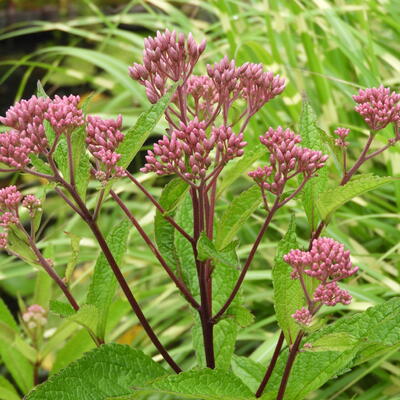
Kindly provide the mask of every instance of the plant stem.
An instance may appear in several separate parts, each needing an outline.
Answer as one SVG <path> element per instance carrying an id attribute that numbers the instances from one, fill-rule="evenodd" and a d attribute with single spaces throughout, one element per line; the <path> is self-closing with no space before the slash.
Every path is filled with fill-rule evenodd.
<path id="1" fill-rule="evenodd" d="M 242 284 L 246 274 L 254 257 L 262 238 L 270 223 L 275 213 L 278 209 L 279 195 L 275 201 L 275 202 L 264 223 L 260 230 L 251 250 L 243 268 L 235 286 L 226 302 L 222 307 L 212 318 L 215 324 L 229 307 L 236 296 Z"/>
<path id="2" fill-rule="evenodd" d="M 127 171 L 125 171 L 128 177 L 142 192 L 153 204 L 160 212 L 167 221 L 179 232 L 189 241 L 194 244 L 194 241 L 192 237 L 181 227 L 174 221 L 174 219 L 167 215 L 166 216 L 166 211 L 164 209 L 160 204 L 134 176 L 126 170 Z"/>
<path id="3" fill-rule="evenodd" d="M 286 389 L 290 373 L 292 368 L 300 346 L 301 342 L 302 339 L 304 335 L 304 331 L 300 331 L 297 336 L 295 341 L 291 349 L 290 350 L 289 355 L 281 382 L 276 400 L 282 400 Z"/>
<path id="4" fill-rule="evenodd" d="M 176 276 L 167 264 L 159 251 L 145 232 L 138 222 L 134 216 L 129 210 L 118 195 L 112 190 L 110 190 L 110 194 L 132 223 L 135 227 L 146 243 L 147 245 L 156 257 L 165 270 L 169 276 L 173 281 L 186 299 L 192 307 L 198 310 L 200 306 L 189 291 L 185 284 L 179 279 Z"/>
<path id="5" fill-rule="evenodd" d="M 160 341 L 148 322 L 122 273 L 112 254 L 104 237 L 95 221 L 81 198 L 73 186 L 60 177 L 57 173 L 56 178 L 59 183 L 62 184 L 72 197 L 81 211 L 84 220 L 88 225 L 94 235 L 118 282 L 128 301 L 150 339 L 165 360 L 177 374 L 183 371 L 181 369 L 174 361 Z"/>
<path id="6" fill-rule="evenodd" d="M 256 398 L 257 398 L 261 397 L 274 369 L 279 355 L 284 342 L 284 335 L 282 330 L 281 332 L 277 343 L 271 360 L 264 377 L 257 390 L 256 395 L 255 393 Z"/>

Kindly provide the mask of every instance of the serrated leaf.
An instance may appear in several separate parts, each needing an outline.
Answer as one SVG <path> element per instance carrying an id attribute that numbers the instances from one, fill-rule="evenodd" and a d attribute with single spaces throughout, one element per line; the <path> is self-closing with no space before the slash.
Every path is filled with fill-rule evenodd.
<path id="1" fill-rule="evenodd" d="M 87 297 L 87 304 L 93 304 L 100 311 L 98 327 L 96 331 L 97 336 L 104 340 L 105 329 L 109 308 L 116 290 L 117 282 L 115 277 L 103 253 L 101 253 L 98 258 L 95 266 L 92 280 Z M 129 222 L 125 220 L 117 224 L 110 232 L 107 237 L 107 243 L 118 265 L 120 265 L 127 248 L 127 241 L 129 230 Z"/>
<path id="2" fill-rule="evenodd" d="M 347 202 L 358 196 L 385 184 L 397 180 L 393 177 L 382 177 L 374 176 L 371 174 L 362 174 L 358 175 L 343 186 L 338 186 L 335 188 L 319 194 L 317 205 L 320 215 L 323 220 L 327 219 L 332 213 Z"/>
<path id="3" fill-rule="evenodd" d="M 175 228 L 165 219 L 161 213 L 157 209 L 154 223 L 154 231 L 157 247 L 169 266 L 176 272 L 178 262 L 174 240 Z M 174 217 L 177 206 L 183 199 L 188 189 L 188 184 L 180 179 L 177 178 L 170 181 L 164 188 L 159 200 L 160 204 L 169 216 Z"/>
<path id="4" fill-rule="evenodd" d="M 258 208 L 262 201 L 260 190 L 257 185 L 254 185 L 235 198 L 225 211 L 221 218 L 218 222 L 216 232 L 216 248 L 219 249 L 223 248 L 233 241 L 238 231 L 255 210 Z"/>
<path id="5" fill-rule="evenodd" d="M 181 398 L 196 399 L 200 398 L 204 400 L 247 400 L 254 399 L 254 396 L 248 388 L 236 376 L 229 372 L 220 370 L 203 369 L 201 370 L 184 372 L 178 375 L 169 376 L 157 379 L 144 387 L 144 393 L 164 393 L 177 396 Z M 144 394 L 138 390 L 138 395 Z M 132 399 L 137 397 L 133 394 Z"/>
<path id="6" fill-rule="evenodd" d="M 69 320 L 74 322 L 82 326 L 90 331 L 95 332 L 97 328 L 99 319 L 99 311 L 96 306 L 89 304 L 84 304 L 79 310 L 72 315 L 68 317 Z"/>
<path id="7" fill-rule="evenodd" d="M 34 295 L 33 303 L 38 304 L 48 310 L 52 289 L 52 284 L 53 282 L 50 276 L 43 270 L 38 270 L 36 277 Z"/>
<path id="8" fill-rule="evenodd" d="M 0 399 L 3 400 L 20 400 L 20 397 L 17 392 L 13 385 L 4 377 L 0 375 Z"/>
<path id="9" fill-rule="evenodd" d="M 354 337 L 350 334 L 346 332 L 340 332 L 338 333 L 333 333 L 325 335 L 318 339 L 313 342 L 311 347 L 304 348 L 305 351 L 317 352 L 328 351 L 335 351 L 342 352 L 350 349 L 354 347 L 357 343 L 358 339 Z"/>
<path id="10" fill-rule="evenodd" d="M 37 266 L 37 261 L 36 257 L 34 253 L 24 238 L 23 238 L 21 233 L 17 229 L 12 227 L 12 228 L 8 230 L 8 246 L 13 252 L 17 254 L 25 261 L 32 265 Z"/>
<path id="11" fill-rule="evenodd" d="M 73 272 L 77 264 L 79 255 L 80 244 L 81 238 L 78 236 L 72 233 L 68 232 L 65 233 L 69 236 L 71 243 L 71 255 L 67 265 L 65 273 L 65 277 L 66 283 L 70 282 Z"/>
<path id="12" fill-rule="evenodd" d="M 17 324 L 13 316 L 6 305 L 2 298 L 0 298 L 0 321 L 4 322 L 6 325 L 10 327 L 13 331 L 18 332 L 19 329 Z"/>
<path id="13" fill-rule="evenodd" d="M 75 314 L 76 312 L 71 305 L 60 301 L 55 300 L 51 300 L 50 303 L 50 311 L 62 317 L 69 317 Z"/>
<path id="14" fill-rule="evenodd" d="M 128 346 L 115 344 L 106 344 L 86 354 L 82 358 L 68 366 L 59 373 L 53 376 L 46 382 L 38 386 L 26 396 L 26 400 L 54 400 L 55 396 L 61 400 L 104 400 L 110 397 L 122 396 L 131 393 L 131 387 L 144 386 L 149 381 L 168 374 L 162 367 L 140 351 L 133 349 Z"/>
<path id="15" fill-rule="evenodd" d="M 361 354 L 363 350 L 372 344 L 380 344 L 388 347 L 400 344 L 400 298 L 395 298 L 386 302 L 370 308 L 364 312 L 358 313 L 350 317 L 342 317 L 334 323 L 307 337 L 304 341 L 312 344 L 325 336 L 335 334 L 350 334 L 356 342 L 351 349 L 345 351 L 303 352 L 299 354 L 294 364 L 288 384 L 284 400 L 301 400 L 310 392 L 318 388 L 330 379 L 346 371 L 353 366 L 357 355 Z M 275 400 L 288 354 L 285 350 L 279 358 L 268 385 L 269 392 L 262 396 L 263 400 Z"/>
<path id="16" fill-rule="evenodd" d="M 301 111 L 299 132 L 302 139 L 301 145 L 314 150 L 324 151 L 324 147 L 320 135 L 319 129 L 316 124 L 316 116 L 311 106 L 307 100 L 303 100 L 302 113 Z M 302 192 L 302 201 L 309 223 L 313 230 L 316 226 L 318 222 L 318 216 L 315 215 L 317 198 L 319 193 L 323 192 L 327 183 L 327 168 L 323 167 L 318 172 L 318 176 L 313 178 L 307 182 Z"/>
<path id="17" fill-rule="evenodd" d="M 229 318 L 233 318 L 236 323 L 241 327 L 243 328 L 248 326 L 252 324 L 253 323 L 255 318 L 253 314 L 245 307 L 241 305 L 236 305 L 229 307 L 226 313 L 226 317 Z"/>
<path id="18" fill-rule="evenodd" d="M 287 232 L 278 244 L 275 259 L 275 264 L 272 273 L 274 292 L 274 304 L 277 320 L 280 327 L 283 331 L 285 336 L 286 342 L 290 344 L 293 343 L 300 328 L 299 326 L 291 316 L 295 311 L 303 306 L 304 302 L 304 295 L 299 280 L 293 280 L 291 277 L 292 268 L 283 260 L 283 256 L 288 253 L 293 249 L 298 249 L 296 234 L 296 224 L 295 217 L 293 214 Z"/>
<path id="19" fill-rule="evenodd" d="M 147 111 L 141 114 L 137 120 L 135 125 L 125 133 L 125 137 L 116 150 L 121 156 L 118 165 L 127 168 L 135 156 L 139 151 L 164 113 L 169 104 L 174 93 L 179 83 L 173 84 L 166 94 L 155 104 L 151 105 Z"/>
<path id="20" fill-rule="evenodd" d="M 213 260 L 215 264 L 219 263 L 235 268 L 239 268 L 239 262 L 238 257 L 236 253 L 236 249 L 239 243 L 236 241 L 229 244 L 221 250 L 217 250 L 214 244 L 207 236 L 204 231 L 200 235 L 197 245 L 198 255 L 198 259 L 202 261 L 209 259 Z"/>
<path id="21" fill-rule="evenodd" d="M 238 376 L 247 387 L 254 393 L 256 392 L 264 376 L 267 367 L 255 361 L 248 357 L 243 357 L 235 355 L 232 358 L 232 369 L 236 376 Z"/>
<path id="22" fill-rule="evenodd" d="M 40 158 L 35 154 L 31 153 L 29 156 L 32 165 L 37 172 L 44 173 L 44 174 L 53 175 L 53 173 L 51 169 L 47 163 L 46 163 Z"/>

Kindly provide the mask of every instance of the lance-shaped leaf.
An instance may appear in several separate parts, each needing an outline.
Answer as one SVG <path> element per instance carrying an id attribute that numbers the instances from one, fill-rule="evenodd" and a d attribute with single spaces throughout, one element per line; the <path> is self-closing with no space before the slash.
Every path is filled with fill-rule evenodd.
<path id="1" fill-rule="evenodd" d="M 324 191 L 327 183 L 327 168 L 324 167 L 318 171 L 318 176 L 313 178 L 307 182 L 302 192 L 302 198 L 303 206 L 307 216 L 310 226 L 314 229 L 318 222 L 318 217 L 315 213 L 318 194 Z M 301 145 L 308 148 L 315 150 L 323 151 L 324 149 L 319 130 L 316 124 L 316 116 L 311 106 L 307 100 L 304 100 L 300 120 L 299 132 L 302 139 Z"/>
<path id="2" fill-rule="evenodd" d="M 61 400 L 103 400 L 112 397 L 128 395 L 133 387 L 143 387 L 149 382 L 168 373 L 148 356 L 139 351 L 124 345 L 112 344 L 106 344 L 86 354 L 82 358 L 68 366 L 59 373 L 53 376 L 46 382 L 38 386 L 26 396 L 26 400 L 52 400 L 56 398 Z"/>
<path id="3" fill-rule="evenodd" d="M 203 369 L 204 370 L 189 371 L 176 375 L 159 378 L 145 386 L 142 393 L 138 388 L 137 393 L 125 399 L 133 399 L 145 393 L 164 393 L 188 399 L 217 400 L 249 400 L 254 398 L 252 392 L 234 375 L 231 372 L 219 370 Z"/>
<path id="4" fill-rule="evenodd" d="M 248 357 L 243 357 L 234 355 L 232 359 L 232 369 L 236 376 L 238 376 L 246 386 L 248 386 L 251 391 L 255 393 L 261 382 L 264 376 L 267 367 L 255 361 Z"/>
<path id="5" fill-rule="evenodd" d="M 67 283 L 70 282 L 73 272 L 77 264 L 79 255 L 80 245 L 81 238 L 78 236 L 74 234 L 69 232 L 64 232 L 69 236 L 71 243 L 71 255 L 69 260 L 68 261 L 65 273 L 65 279 Z"/>
<path id="6" fill-rule="evenodd" d="M 359 313 L 347 318 L 343 318 L 306 338 L 303 342 L 314 344 L 325 340 L 324 337 L 332 338 L 332 335 L 351 335 L 352 347 L 344 351 L 339 351 L 303 352 L 298 355 L 293 367 L 289 380 L 284 400 L 301 400 L 310 392 L 318 388 L 330 379 L 342 373 L 353 366 L 358 360 L 358 354 L 362 354 L 364 350 L 377 345 L 386 346 L 390 352 L 394 346 L 400 344 L 400 299 L 396 298 L 370 308 L 366 311 Z M 262 400 L 271 400 L 276 398 L 282 374 L 286 364 L 288 354 L 285 350 L 279 358 L 268 385 L 269 391 L 262 396 Z"/>
<path id="7" fill-rule="evenodd" d="M 220 220 L 218 221 L 216 233 L 216 247 L 220 249 L 226 246 L 235 239 L 236 235 L 239 230 L 254 211 L 258 208 L 262 201 L 260 190 L 257 185 L 254 185 L 235 198 L 225 211 Z"/>
<path id="8" fill-rule="evenodd" d="M 272 272 L 274 291 L 274 304 L 277 320 L 284 333 L 286 341 L 290 344 L 294 342 L 296 336 L 299 331 L 299 326 L 291 316 L 295 311 L 303 306 L 304 302 L 304 295 L 299 280 L 293 280 L 291 277 L 292 268 L 283 260 L 283 256 L 288 253 L 293 249 L 297 249 L 298 247 L 295 230 L 296 228 L 295 218 L 293 214 L 286 234 L 278 244 L 277 251 L 275 258 L 275 264 Z"/>
<path id="9" fill-rule="evenodd" d="M 110 267 L 106 258 L 102 252 L 98 258 L 95 266 L 92 280 L 87 297 L 87 303 L 96 306 L 100 313 L 98 327 L 96 332 L 98 337 L 104 338 L 106 324 L 109 308 L 116 290 L 117 282 L 113 272 Z M 107 237 L 107 243 L 117 263 L 119 266 L 126 251 L 129 228 L 129 222 L 125 220 L 117 224 L 110 232 Z"/>
<path id="10" fill-rule="evenodd" d="M 239 262 L 238 257 L 236 253 L 236 249 L 238 245 L 237 241 L 232 242 L 222 249 L 221 250 L 217 250 L 213 242 L 207 236 L 205 232 L 201 232 L 197 245 L 198 255 L 199 260 L 204 261 L 208 259 L 213 260 L 215 264 L 218 263 L 237 268 L 239 267 Z"/>
<path id="11" fill-rule="evenodd" d="M 391 177 L 380 177 L 369 174 L 361 174 L 356 176 L 346 184 L 343 186 L 337 186 L 337 187 L 319 194 L 317 205 L 322 219 L 326 219 L 336 210 L 347 202 L 360 195 L 377 188 L 385 184 L 397 180 L 397 178 Z"/>
<path id="12" fill-rule="evenodd" d="M 154 228 L 155 238 L 158 249 L 169 265 L 176 272 L 178 262 L 174 240 L 175 229 L 165 218 L 159 210 L 157 210 L 154 222 Z M 177 178 L 170 181 L 164 188 L 159 200 L 159 202 L 165 211 L 167 215 L 173 218 L 176 212 L 176 208 L 183 199 L 188 189 L 188 184 L 180 179 Z"/>
<path id="13" fill-rule="evenodd" d="M 125 137 L 117 149 L 117 153 L 122 154 L 118 164 L 123 167 L 128 167 L 130 163 L 139 151 L 150 134 L 164 113 L 169 104 L 174 93 L 179 83 L 177 81 L 158 102 L 150 106 L 148 110 L 140 115 L 134 126 L 125 133 Z"/>

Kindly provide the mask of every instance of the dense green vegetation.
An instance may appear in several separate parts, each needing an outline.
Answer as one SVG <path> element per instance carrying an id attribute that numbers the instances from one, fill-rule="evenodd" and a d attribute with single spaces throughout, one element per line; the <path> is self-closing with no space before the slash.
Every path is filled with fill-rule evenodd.
<path id="1" fill-rule="evenodd" d="M 40 37 L 32 52 L 21 54 L 16 49 L 0 55 L 0 85 L 8 88 L 3 107 L 32 94 L 36 79 L 40 77 L 48 93 L 73 93 L 91 97 L 89 111 L 109 118 L 123 113 L 125 128 L 131 126 L 148 104 L 142 87 L 128 77 L 128 65 L 140 61 L 144 36 L 166 28 L 192 33 L 197 40 L 207 37 L 207 62 L 212 63 L 227 55 L 241 63 L 247 61 L 259 63 L 288 79 L 288 85 L 284 93 L 265 107 L 247 129 L 248 152 L 254 151 L 254 159 L 249 160 L 249 166 L 258 164 L 257 139 L 269 126 L 284 125 L 298 130 L 303 96 L 308 99 L 316 114 L 318 126 L 329 134 L 338 126 L 350 128 L 350 153 L 357 154 L 368 133 L 365 125 L 353 110 L 354 103 L 351 97 L 358 89 L 382 84 L 394 88 L 399 87 L 400 56 L 400 5 L 398 0 L 378 1 L 305 0 L 201 1 L 132 1 L 114 14 L 106 14 L 93 2 L 86 0 L 82 2 L 83 16 L 58 22 L 36 21 L 8 27 L 0 31 L 0 45 L 9 49 L 14 45 Z M 335 306 L 336 317 L 376 305 L 399 294 L 399 226 L 400 187 L 399 183 L 391 183 L 355 199 L 339 209 L 326 232 L 351 250 L 354 262 L 362 270 L 346 287 L 355 298 L 349 307 Z M 191 343 L 191 320 L 188 312 L 182 312 L 183 301 L 137 233 L 130 230 L 128 252 L 123 261 L 123 271 L 136 292 L 145 312 L 164 343 L 174 349 L 170 352 L 183 367 L 190 368 L 195 361 Z M 255 324 L 241 330 L 236 353 L 264 363 L 270 358 L 278 337 L 272 299 L 271 269 L 274 262 L 276 244 L 287 230 L 292 210 L 298 218 L 298 236 L 305 244 L 309 235 L 305 214 L 299 201 L 292 209 L 279 213 L 245 282 L 244 297 L 255 316 Z M 70 238 L 63 232 L 71 232 L 81 236 L 78 264 L 73 273 L 72 289 L 79 300 L 86 293 L 98 251 L 90 233 L 77 216 L 73 216 L 60 199 L 50 196 L 44 217 L 46 223 L 41 244 L 56 261 L 60 273 L 71 259 Z M 329 383 L 310 395 L 310 399 L 326 400 L 355 398 L 360 400 L 400 398 L 400 353 L 396 347 Z M 26 264 L 0 254 L 0 291 L 15 311 L 22 302 L 44 304 L 59 294 L 51 289 L 45 277 Z M 94 346 L 86 332 L 72 324 L 62 335 L 53 332 L 47 346 L 47 355 L 44 366 L 51 373 L 56 372 Z M 107 328 L 108 340 L 133 345 L 152 355 L 154 349 L 121 296 L 112 306 L 112 320 Z M 124 182 L 115 187 L 150 235 L 153 231 L 154 210 L 134 186 Z M 400 149 L 398 145 L 367 165 L 364 172 L 399 176 Z M 250 222 L 239 234 L 241 245 L 239 255 L 245 259 L 263 218 L 261 209 L 253 215 Z M 231 200 L 249 186 L 250 180 L 243 174 L 236 176 L 234 164 L 226 173 L 222 185 L 229 188 L 227 198 Z M 111 202 L 106 202 L 99 222 L 106 233 L 123 216 Z M 159 178 L 138 173 L 139 180 L 158 198 L 161 192 Z M 18 183 L 31 187 L 30 192 L 40 191 L 38 182 L 23 177 Z M 49 326 L 57 330 L 63 323 L 56 315 L 50 315 Z M 141 153 L 129 167 L 135 173 L 144 159 Z M 339 176 L 339 167 L 331 162 L 329 172 L 333 178 Z M 390 130 L 379 133 L 383 145 L 390 134 Z M 154 136 L 161 133 L 166 126 L 161 122 L 154 131 Z M 226 202 L 220 199 L 219 212 L 223 212 Z M 2 369 L 8 380 L 13 371 Z M 8 383 L 2 377 L 0 387 L 7 388 Z M 21 377 L 27 390 L 32 385 Z M 17 178 L 8 175 L 8 184 Z M 17 79 L 19 85 L 9 85 Z"/>

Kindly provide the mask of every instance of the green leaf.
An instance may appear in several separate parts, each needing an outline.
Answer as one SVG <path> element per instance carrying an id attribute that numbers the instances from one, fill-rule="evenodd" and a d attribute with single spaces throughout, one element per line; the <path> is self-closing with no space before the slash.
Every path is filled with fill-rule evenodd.
<path id="1" fill-rule="evenodd" d="M 65 273 L 65 277 L 66 283 L 70 282 L 73 272 L 77 264 L 79 255 L 80 245 L 81 238 L 78 236 L 74 234 L 69 232 L 64 232 L 69 236 L 71 243 L 71 255 L 67 265 Z"/>
<path id="2" fill-rule="evenodd" d="M 50 175 L 53 175 L 53 173 L 51 169 L 47 163 L 46 163 L 40 158 L 35 154 L 31 153 L 29 156 L 31 163 L 36 171 L 42 173 Z"/>
<path id="3" fill-rule="evenodd" d="M 50 303 L 50 311 L 62 317 L 69 317 L 75 314 L 76 312 L 71 305 L 60 301 L 55 300 L 51 300 Z"/>
<path id="4" fill-rule="evenodd" d="M 313 342 L 311 347 L 304 348 L 305 351 L 317 352 L 328 351 L 335 351 L 342 352 L 348 350 L 352 348 L 357 344 L 358 340 L 350 334 L 346 332 L 341 332 L 337 333 L 333 333 L 325 335 L 318 339 Z"/>
<path id="5" fill-rule="evenodd" d="M 34 253 L 26 241 L 22 236 L 21 232 L 19 232 L 16 228 L 12 228 L 8 230 L 8 246 L 13 252 L 17 254 L 25 261 L 32 265 L 37 266 L 37 259 Z"/>
<path id="6" fill-rule="evenodd" d="M 13 385 L 4 377 L 0 375 L 0 399 L 3 400 L 20 400 L 20 397 L 17 392 Z"/>
<path id="7" fill-rule="evenodd" d="M 0 298 L 0 321 L 4 322 L 7 325 L 13 330 L 17 333 L 19 329 L 17 324 L 13 316 L 6 305 L 2 298 Z"/>
<path id="8" fill-rule="evenodd" d="M 317 205 L 322 219 L 325 220 L 337 209 L 347 202 L 358 196 L 385 184 L 397 180 L 397 178 L 391 177 L 380 177 L 369 174 L 358 175 L 343 186 L 338 186 L 335 188 L 319 194 Z"/>
<path id="9" fill-rule="evenodd" d="M 97 336 L 104 339 L 105 329 L 109 308 L 116 290 L 117 282 L 113 272 L 102 252 L 97 259 L 92 280 L 87 297 L 87 303 L 95 305 L 100 312 L 98 328 L 96 332 Z M 129 230 L 129 222 L 125 220 L 116 225 L 107 236 L 107 243 L 118 265 L 120 265 L 127 248 L 127 241 Z"/>
<path id="10" fill-rule="evenodd" d="M 229 307 L 226 313 L 226 317 L 229 318 L 233 318 L 238 325 L 243 328 L 248 326 L 252 324 L 254 321 L 254 315 L 245 307 L 241 305 L 236 305 Z"/>
<path id="11" fill-rule="evenodd" d="M 236 376 L 238 376 L 247 387 L 254 393 L 256 392 L 264 376 L 267 367 L 255 361 L 248 357 L 243 357 L 235 355 L 232 358 L 232 369 Z"/>
<path id="12" fill-rule="evenodd" d="M 157 209 L 154 224 L 154 231 L 157 247 L 169 266 L 176 272 L 178 262 L 174 241 L 175 229 L 164 217 Z M 160 204 L 169 216 L 174 217 L 178 205 L 183 199 L 189 187 L 187 183 L 180 179 L 177 178 L 170 181 L 164 188 L 159 200 Z"/>
<path id="13" fill-rule="evenodd" d="M 292 268 L 283 260 L 283 256 L 288 253 L 293 249 L 297 249 L 298 247 L 296 236 L 296 224 L 295 217 L 293 214 L 287 232 L 278 244 L 275 259 L 275 264 L 272 273 L 274 292 L 274 304 L 277 320 L 280 327 L 283 331 L 285 336 L 286 342 L 290 344 L 293 343 L 300 328 L 299 326 L 291 316 L 295 311 L 303 306 L 304 302 L 304 295 L 299 280 L 295 280 L 291 279 Z"/>
<path id="14" fill-rule="evenodd" d="M 141 148 L 164 113 L 169 104 L 174 93 L 179 83 L 175 83 L 168 91 L 156 104 L 151 105 L 148 110 L 140 115 L 135 125 L 126 132 L 124 140 L 118 147 L 116 151 L 122 155 L 117 165 L 127 168 L 130 163 Z"/>
<path id="15" fill-rule="evenodd" d="M 364 312 L 358 313 L 350 317 L 342 317 L 334 323 L 307 337 L 304 341 L 312 345 L 323 337 L 334 334 L 347 334 L 352 336 L 353 348 L 343 351 L 300 352 L 293 367 L 284 400 L 301 400 L 310 392 L 317 389 L 330 379 L 356 364 L 358 354 L 362 354 L 365 349 L 373 345 L 379 344 L 388 348 L 400 344 L 400 298 L 395 298 L 370 308 Z M 275 400 L 288 354 L 285 350 L 280 356 L 268 386 L 270 391 L 262 396 L 263 400 Z"/>
<path id="16" fill-rule="evenodd" d="M 246 146 L 244 155 L 238 159 L 231 162 L 228 165 L 224 170 L 221 183 L 218 187 L 218 192 L 217 196 L 219 197 L 225 189 L 229 187 L 232 183 L 244 173 L 248 171 L 253 164 L 267 154 L 266 147 L 258 143 L 250 149 Z"/>
<path id="17" fill-rule="evenodd" d="M 71 143 L 73 158 L 74 176 L 77 190 L 82 199 L 85 199 L 88 185 L 90 178 L 91 163 L 90 162 L 89 157 L 86 151 L 86 146 L 85 142 L 86 138 L 86 131 L 84 127 L 81 127 L 72 132 L 71 137 Z"/>
<path id="18" fill-rule="evenodd" d="M 218 222 L 216 232 L 216 248 L 219 249 L 223 248 L 233 241 L 238 231 L 244 224 L 254 211 L 258 208 L 262 201 L 260 190 L 257 185 L 254 185 L 235 198 L 225 211 L 221 218 Z"/>
<path id="19" fill-rule="evenodd" d="M 239 268 L 239 262 L 238 257 L 236 253 L 236 249 L 238 245 L 237 241 L 231 243 L 221 250 L 217 250 L 213 242 L 207 236 L 205 232 L 201 232 L 197 245 L 198 255 L 199 260 L 204 261 L 208 259 L 213 260 L 215 264 L 219 263 L 235 268 Z"/>
<path id="20" fill-rule="evenodd" d="M 326 186 L 328 178 L 327 175 L 327 168 L 323 167 L 318 172 L 318 176 L 313 178 L 307 182 L 302 192 L 302 202 L 310 225 L 314 230 L 319 220 L 315 214 L 318 194 L 323 192 Z M 321 140 L 319 129 L 316 124 L 316 116 L 311 106 L 307 100 L 303 100 L 303 105 L 300 120 L 300 135 L 302 139 L 301 145 L 314 150 L 324 151 L 324 146 Z"/>
<path id="21" fill-rule="evenodd" d="M 50 276 L 43 270 L 40 270 L 37 272 L 35 286 L 33 303 L 38 304 L 47 309 L 48 309 L 51 296 L 52 288 L 52 284 L 53 282 Z"/>
<path id="22" fill-rule="evenodd" d="M 252 392 L 236 376 L 229 372 L 220 370 L 203 369 L 201 370 L 184 372 L 178 375 L 163 377 L 151 382 L 143 388 L 144 393 L 164 393 L 190 399 L 215 400 L 247 400 L 254 399 Z M 132 399 L 138 397 L 133 394 Z M 141 395 L 139 389 L 137 395 Z"/>
<path id="23" fill-rule="evenodd" d="M 89 304 L 83 304 L 77 312 L 70 316 L 68 319 L 82 326 L 90 331 L 95 332 L 98 325 L 99 315 L 99 311 L 96 306 Z"/>
<path id="24" fill-rule="evenodd" d="M 52 400 L 56 398 L 61 400 L 102 400 L 111 397 L 122 396 L 131 393 L 131 387 L 145 386 L 147 382 L 159 377 L 166 375 L 166 371 L 149 357 L 139 351 L 124 345 L 112 344 L 106 344 L 86 354 L 82 358 L 71 364 L 44 383 L 38 386 L 26 396 L 26 400 Z"/>

